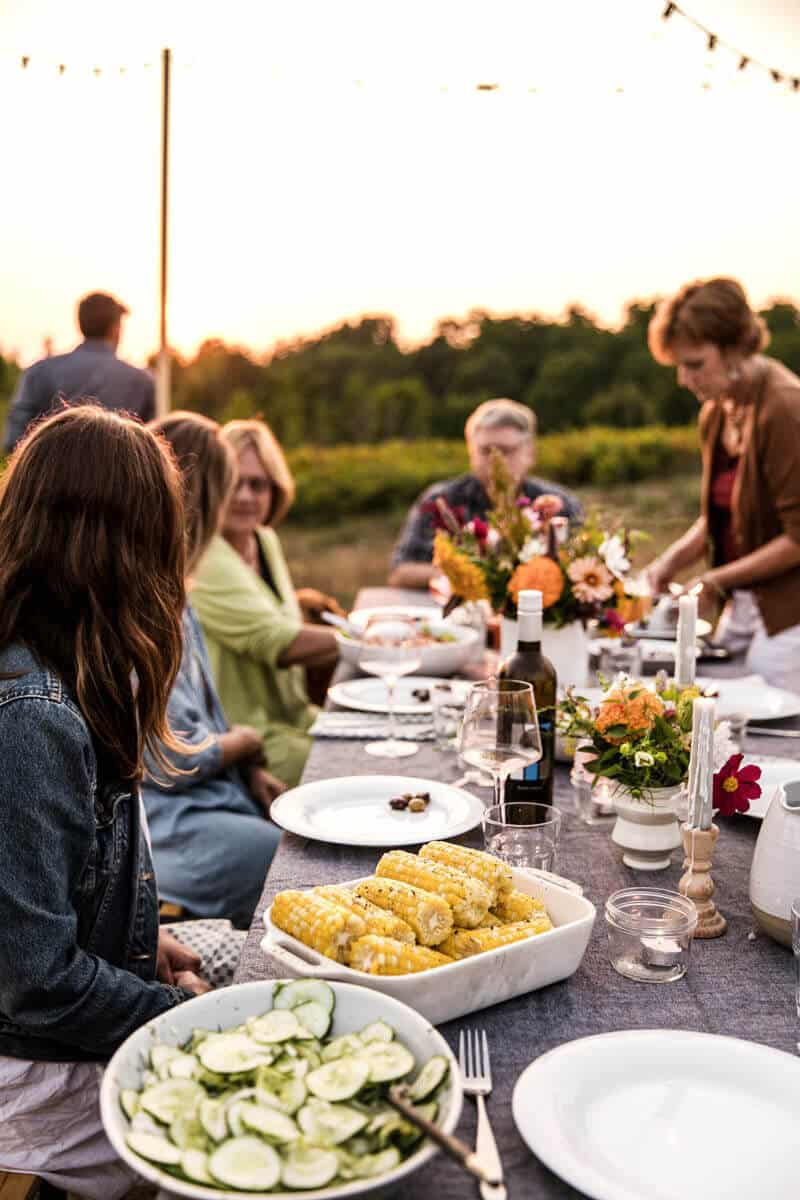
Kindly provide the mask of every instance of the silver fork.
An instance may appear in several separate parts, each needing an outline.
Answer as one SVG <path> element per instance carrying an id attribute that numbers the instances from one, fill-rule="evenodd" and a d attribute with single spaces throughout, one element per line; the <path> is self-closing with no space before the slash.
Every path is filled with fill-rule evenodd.
<path id="1" fill-rule="evenodd" d="M 459 1062 L 464 1092 L 476 1098 L 477 1116 L 476 1155 L 488 1173 L 502 1181 L 496 1185 L 480 1183 L 480 1193 L 484 1200 L 506 1200 L 507 1192 L 502 1180 L 502 1165 L 483 1099 L 491 1093 L 492 1083 L 488 1043 L 485 1031 L 466 1029 L 459 1033 Z"/>

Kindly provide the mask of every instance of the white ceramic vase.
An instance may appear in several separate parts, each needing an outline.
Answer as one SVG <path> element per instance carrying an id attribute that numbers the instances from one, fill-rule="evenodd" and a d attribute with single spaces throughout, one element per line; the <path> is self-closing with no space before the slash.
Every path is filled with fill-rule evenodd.
<path id="1" fill-rule="evenodd" d="M 612 802 L 618 815 L 612 834 L 612 841 L 623 850 L 623 862 L 632 869 L 653 871 L 667 868 L 671 862 L 671 853 L 682 844 L 675 808 L 681 794 L 681 785 L 650 790 L 643 798 L 634 797 L 624 786 L 613 791 Z"/>
<path id="2" fill-rule="evenodd" d="M 569 685 L 588 686 L 589 638 L 582 623 L 577 621 L 558 629 L 544 624 L 542 638 L 542 652 L 555 668 L 559 687 L 563 689 Z M 517 620 L 503 617 L 501 623 L 501 637 L 500 654 L 504 659 L 514 653 L 517 643 Z"/>
<path id="3" fill-rule="evenodd" d="M 765 933 L 787 946 L 792 946 L 791 906 L 794 899 L 800 895 L 800 764 L 798 764 L 798 780 L 781 784 L 775 791 L 760 830 L 752 861 L 750 879 L 750 900 L 756 922 Z"/>

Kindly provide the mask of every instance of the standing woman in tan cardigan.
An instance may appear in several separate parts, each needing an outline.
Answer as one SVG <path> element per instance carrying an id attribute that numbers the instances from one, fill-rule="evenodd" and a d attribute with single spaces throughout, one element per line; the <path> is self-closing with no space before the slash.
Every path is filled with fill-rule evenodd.
<path id="1" fill-rule="evenodd" d="M 649 574 L 654 591 L 659 592 L 678 571 L 699 562 L 710 551 L 710 566 L 698 577 L 702 584 L 701 605 L 708 609 L 725 602 L 716 639 L 735 651 L 748 647 L 747 666 L 770 683 L 800 693 L 800 379 L 780 363 L 761 354 L 769 339 L 762 321 L 750 307 L 741 285 L 733 279 L 718 278 L 688 285 L 660 305 L 649 327 L 649 348 L 658 362 L 677 366 L 678 383 L 693 391 L 701 405 L 699 421 L 702 452 L 701 515 L 688 531 L 650 565 Z"/>

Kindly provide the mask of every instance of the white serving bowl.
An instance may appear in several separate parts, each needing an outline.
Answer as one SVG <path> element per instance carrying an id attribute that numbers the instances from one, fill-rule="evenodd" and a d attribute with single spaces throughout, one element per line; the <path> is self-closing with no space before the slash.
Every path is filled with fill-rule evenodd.
<path id="1" fill-rule="evenodd" d="M 445 633 L 456 640 L 422 646 L 420 650 L 420 665 L 415 674 L 433 676 L 447 676 L 458 672 L 474 654 L 479 637 L 479 632 L 471 628 L 443 621 L 433 609 L 433 615 L 424 617 L 424 622 L 434 634 Z M 350 665 L 357 666 L 361 650 L 360 642 L 337 631 L 336 636 L 341 658 Z M 357 610 L 348 617 L 357 628 L 364 628 L 367 619 L 362 615 L 365 611 L 372 615 L 374 610 Z M 421 621 L 418 610 L 408 610 L 405 614 Z M 398 614 L 389 612 L 389 616 Z"/>
<path id="2" fill-rule="evenodd" d="M 119 1048 L 105 1069 L 100 1094 L 101 1115 L 106 1133 L 120 1158 L 141 1176 L 176 1195 L 199 1200 L 291 1200 L 327 1200 L 334 1197 L 370 1196 L 375 1198 L 387 1195 L 432 1159 L 437 1148 L 426 1142 L 392 1171 L 381 1176 L 305 1191 L 257 1193 L 215 1188 L 179 1180 L 133 1153 L 124 1140 L 130 1125 L 120 1106 L 119 1095 L 122 1088 L 139 1088 L 149 1051 L 155 1040 L 174 1045 L 185 1043 L 195 1028 L 230 1028 L 271 1009 L 274 980 L 265 980 L 223 988 L 195 998 L 168 1011 L 138 1029 Z M 430 1023 L 407 1005 L 387 995 L 348 983 L 330 982 L 336 998 L 331 1036 L 357 1031 L 372 1022 L 382 1020 L 391 1025 L 420 1065 L 434 1055 L 444 1055 L 450 1062 L 449 1078 L 439 1098 L 440 1110 L 437 1122 L 448 1134 L 454 1131 L 461 1113 L 463 1095 L 457 1063 L 446 1042 Z"/>

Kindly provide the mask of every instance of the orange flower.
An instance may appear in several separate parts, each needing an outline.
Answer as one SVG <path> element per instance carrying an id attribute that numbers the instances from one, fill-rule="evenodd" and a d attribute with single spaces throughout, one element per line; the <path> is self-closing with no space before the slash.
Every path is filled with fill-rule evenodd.
<path id="1" fill-rule="evenodd" d="M 628 736 L 627 732 L 618 737 L 611 737 L 606 735 L 606 730 L 614 726 L 627 724 L 626 705 L 622 702 L 605 700 L 601 705 L 595 723 L 597 730 L 612 744 L 621 744 Z"/>
<path id="2" fill-rule="evenodd" d="M 544 556 L 536 556 L 517 567 L 508 585 L 509 591 L 516 603 L 520 591 L 528 589 L 539 590 L 542 594 L 542 607 L 547 609 L 557 602 L 563 592 L 564 580 L 560 567 L 551 559 Z"/>
<path id="3" fill-rule="evenodd" d="M 655 693 L 643 688 L 641 684 L 633 683 L 625 689 L 618 687 L 613 688 L 603 697 L 595 724 L 598 731 L 611 744 L 619 745 L 624 741 L 634 739 L 650 730 L 656 717 L 663 715 L 664 707 L 662 701 Z M 621 736 L 608 737 L 607 730 L 617 725 L 625 727 L 625 733 Z M 630 692 L 637 693 L 631 698 Z"/>
<path id="4" fill-rule="evenodd" d="M 648 690 L 641 690 L 635 698 L 628 701 L 627 708 L 627 717 L 629 726 L 638 731 L 650 730 L 655 718 L 663 715 L 664 708 L 661 699 L 654 693 Z"/>

